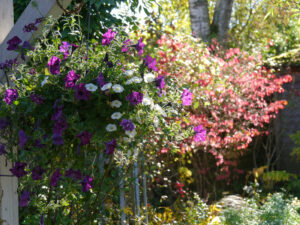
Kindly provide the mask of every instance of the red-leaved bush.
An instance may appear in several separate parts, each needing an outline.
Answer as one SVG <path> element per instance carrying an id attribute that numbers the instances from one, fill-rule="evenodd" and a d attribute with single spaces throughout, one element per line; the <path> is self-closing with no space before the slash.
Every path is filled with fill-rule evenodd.
<path id="1" fill-rule="evenodd" d="M 208 48 L 191 37 L 180 37 L 162 36 L 158 43 L 160 47 L 159 55 L 160 59 L 158 64 L 159 74 L 168 77 L 175 77 L 182 89 L 187 89 L 193 93 L 192 105 L 186 109 L 190 112 L 190 121 L 182 121 L 182 126 L 194 126 L 201 125 L 206 128 L 207 134 L 204 142 L 197 142 L 193 139 L 185 140 L 181 145 L 181 152 L 193 149 L 193 153 L 200 150 L 214 157 L 218 171 L 214 175 L 217 180 L 228 180 L 231 174 L 240 174 L 244 172 L 236 168 L 236 163 L 232 156 L 232 152 L 241 152 L 242 149 L 246 149 L 254 136 L 262 134 L 264 125 L 268 124 L 287 103 L 285 100 L 276 100 L 273 94 L 284 92 L 282 84 L 291 82 L 292 78 L 289 74 L 282 77 L 277 77 L 264 67 L 260 55 L 253 57 L 246 52 L 242 52 L 237 48 L 223 51 L 216 42 Z M 211 165 L 205 165 L 201 157 L 198 170 L 204 175 L 210 170 Z"/>

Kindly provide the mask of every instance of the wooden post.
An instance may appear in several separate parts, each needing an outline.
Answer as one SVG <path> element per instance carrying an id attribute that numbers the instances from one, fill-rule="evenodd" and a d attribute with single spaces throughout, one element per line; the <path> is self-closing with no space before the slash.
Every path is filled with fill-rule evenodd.
<path id="1" fill-rule="evenodd" d="M 17 36 L 23 41 L 31 41 L 41 34 L 41 28 L 42 24 L 38 25 L 38 30 L 34 32 L 24 32 L 23 30 L 24 26 L 35 22 L 36 18 L 46 17 L 50 15 L 57 19 L 64 11 L 57 5 L 56 0 L 32 0 L 22 14 L 15 25 L 13 25 L 14 21 L 13 14 L 13 0 L 0 0 L 0 62 L 5 62 L 5 60 L 9 60 L 17 57 L 18 53 L 14 51 L 7 51 L 7 41 L 11 39 L 12 37 Z M 16 177 L 8 176 L 0 176 L 0 224 L 7 225 L 19 225 L 18 206 L 18 197 L 17 193 L 18 183 Z M 0 158 L 0 175 L 11 175 L 9 169 L 12 168 L 12 164 L 6 160 L 3 154 Z M 71 2 L 71 0 L 59 0 L 63 7 L 67 7 Z M 0 69 L 0 81 L 3 81 L 4 72 Z"/>

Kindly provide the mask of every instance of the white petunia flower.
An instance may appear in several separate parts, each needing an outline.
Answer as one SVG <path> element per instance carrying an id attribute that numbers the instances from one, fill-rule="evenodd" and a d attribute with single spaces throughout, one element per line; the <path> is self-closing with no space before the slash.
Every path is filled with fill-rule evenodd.
<path id="1" fill-rule="evenodd" d="M 116 84 L 112 86 L 112 89 L 115 90 L 113 91 L 117 93 L 121 93 L 125 90 L 124 89 L 121 85 L 117 84 Z"/>
<path id="2" fill-rule="evenodd" d="M 136 77 L 131 78 L 132 82 L 135 83 L 140 83 L 144 80 L 140 77 L 134 76 Z"/>
<path id="3" fill-rule="evenodd" d="M 131 138 L 134 138 L 137 133 L 136 130 L 131 130 L 133 131 L 128 131 L 124 132 Z"/>
<path id="4" fill-rule="evenodd" d="M 154 81 L 155 77 L 153 73 L 148 73 L 144 75 L 144 79 L 145 83 L 149 83 Z"/>
<path id="5" fill-rule="evenodd" d="M 108 83 L 104 85 L 103 85 L 101 89 L 103 91 L 110 89 L 112 87 L 112 83 Z"/>
<path id="6" fill-rule="evenodd" d="M 157 116 L 155 116 L 153 121 L 154 127 L 158 128 L 157 127 L 159 126 L 159 120 Z"/>
<path id="7" fill-rule="evenodd" d="M 134 74 L 134 70 L 127 70 L 126 72 L 125 70 L 125 75 L 128 76 L 132 76 Z"/>
<path id="8" fill-rule="evenodd" d="M 152 100 L 152 99 L 145 95 L 143 98 L 142 104 L 145 105 L 151 105 L 153 101 Z"/>
<path id="9" fill-rule="evenodd" d="M 157 104 L 155 104 L 154 107 L 155 110 L 159 112 L 162 116 L 166 117 L 167 115 L 165 111 L 161 108 L 162 107 Z"/>
<path id="10" fill-rule="evenodd" d="M 111 102 L 111 106 L 117 108 L 119 108 L 122 104 L 119 100 L 115 100 Z"/>
<path id="11" fill-rule="evenodd" d="M 49 77 L 48 76 L 46 77 L 45 78 L 41 83 L 42 88 L 45 84 L 46 84 Z"/>
<path id="12" fill-rule="evenodd" d="M 111 120 L 112 119 L 116 120 L 121 118 L 122 117 L 122 113 L 118 112 L 114 112 L 111 116 Z"/>
<path id="13" fill-rule="evenodd" d="M 106 130 L 109 132 L 112 132 L 117 130 L 117 126 L 114 124 L 109 124 L 106 126 Z"/>
<path id="14" fill-rule="evenodd" d="M 132 139 L 127 137 L 123 137 L 123 140 L 127 143 L 133 142 L 132 141 Z"/>
<path id="15" fill-rule="evenodd" d="M 127 80 L 125 84 L 128 85 L 133 83 L 133 81 L 134 80 L 130 79 L 128 80 Z"/>
<path id="16" fill-rule="evenodd" d="M 95 92 L 96 91 L 98 87 L 95 85 L 91 83 L 87 84 L 85 84 L 85 88 L 89 91 L 91 92 Z"/>

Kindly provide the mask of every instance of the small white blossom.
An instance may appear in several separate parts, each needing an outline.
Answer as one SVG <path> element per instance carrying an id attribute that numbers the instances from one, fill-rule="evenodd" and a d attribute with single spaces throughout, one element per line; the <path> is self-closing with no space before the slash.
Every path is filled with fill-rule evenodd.
<path id="1" fill-rule="evenodd" d="M 103 85 L 101 89 L 103 91 L 110 89 L 112 87 L 112 83 L 108 83 L 104 85 Z"/>
<path id="2" fill-rule="evenodd" d="M 154 126 L 157 127 L 159 126 L 159 121 L 158 117 L 155 116 L 153 122 Z"/>
<path id="3" fill-rule="evenodd" d="M 132 139 L 127 137 L 123 137 L 123 140 L 127 143 L 133 142 L 132 141 Z"/>
<path id="4" fill-rule="evenodd" d="M 112 89 L 115 90 L 113 91 L 117 93 L 121 93 L 125 90 L 124 89 L 121 85 L 117 84 L 116 84 L 112 86 Z"/>
<path id="5" fill-rule="evenodd" d="M 137 133 L 135 130 L 131 130 L 133 131 L 128 131 L 124 132 L 131 138 L 134 138 Z"/>
<path id="6" fill-rule="evenodd" d="M 49 77 L 48 76 L 46 77 L 45 78 L 41 83 L 42 88 L 45 84 L 46 84 Z"/>
<path id="7" fill-rule="evenodd" d="M 145 83 L 149 83 L 154 81 L 155 77 L 153 73 L 148 73 L 144 75 L 144 79 Z"/>
<path id="8" fill-rule="evenodd" d="M 89 91 L 91 92 L 95 92 L 96 91 L 98 87 L 95 85 L 91 83 L 87 84 L 85 84 L 85 88 Z"/>
<path id="9" fill-rule="evenodd" d="M 128 80 L 127 80 L 125 84 L 128 85 L 133 83 L 133 81 L 134 80 L 130 79 Z"/>
<path id="10" fill-rule="evenodd" d="M 143 98 L 142 104 L 145 105 L 151 105 L 153 102 L 151 98 L 145 95 Z"/>
<path id="11" fill-rule="evenodd" d="M 131 78 L 133 83 L 140 83 L 144 80 L 140 77 L 134 76 L 136 77 Z"/>
<path id="12" fill-rule="evenodd" d="M 123 115 L 119 112 L 115 112 L 111 115 L 111 119 L 112 119 L 116 120 L 121 118 L 122 116 Z"/>
<path id="13" fill-rule="evenodd" d="M 111 102 L 111 106 L 117 108 L 119 108 L 122 104 L 119 100 L 115 100 Z"/>
<path id="14" fill-rule="evenodd" d="M 109 124 L 106 126 L 106 130 L 109 132 L 112 132 L 117 130 L 117 126 L 114 124 Z"/>
<path id="15" fill-rule="evenodd" d="M 155 110 L 159 112 L 162 116 L 166 117 L 167 115 L 165 111 L 157 104 L 155 104 L 154 107 Z"/>
<path id="16" fill-rule="evenodd" d="M 134 74 L 134 70 L 127 70 L 126 72 L 125 70 L 125 75 L 128 76 L 132 76 Z"/>

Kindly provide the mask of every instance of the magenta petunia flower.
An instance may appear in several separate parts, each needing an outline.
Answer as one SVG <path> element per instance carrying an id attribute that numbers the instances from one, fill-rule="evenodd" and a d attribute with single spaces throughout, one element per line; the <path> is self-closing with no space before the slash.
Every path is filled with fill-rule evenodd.
<path id="1" fill-rule="evenodd" d="M 138 42 L 135 46 L 135 47 L 137 51 L 139 56 L 141 56 L 143 53 L 143 49 L 145 45 L 143 42 L 143 40 L 141 37 L 138 41 Z"/>
<path id="2" fill-rule="evenodd" d="M 44 103 L 44 99 L 43 96 L 33 93 L 31 93 L 30 97 L 32 101 L 33 102 L 34 102 L 39 105 L 40 104 Z"/>
<path id="3" fill-rule="evenodd" d="M 121 51 L 123 53 L 127 52 L 129 49 L 129 47 L 131 44 L 132 43 L 130 39 L 128 39 L 124 41 L 123 44 Z"/>
<path id="4" fill-rule="evenodd" d="M 84 192 L 88 192 L 88 190 L 92 188 L 92 186 L 93 178 L 86 175 L 85 175 L 82 181 L 81 180 L 82 190 Z"/>
<path id="5" fill-rule="evenodd" d="M 64 79 L 65 83 L 65 87 L 68 88 L 73 89 L 75 87 L 76 83 L 77 80 L 80 79 L 80 74 L 76 74 L 74 70 L 71 70 Z"/>
<path id="6" fill-rule="evenodd" d="M 157 61 L 156 63 L 156 58 L 152 58 L 151 56 L 147 55 L 146 56 L 144 60 L 145 64 L 148 68 L 149 70 L 158 71 L 158 68 L 156 67 Z"/>
<path id="7" fill-rule="evenodd" d="M 109 28 L 107 32 L 103 34 L 102 43 L 103 46 L 108 45 L 110 45 L 111 41 L 114 39 L 116 32 L 114 32 L 110 29 Z"/>
<path id="8" fill-rule="evenodd" d="M 182 101 L 182 105 L 184 106 L 188 106 L 192 104 L 192 95 L 193 95 L 189 90 L 185 89 L 183 92 L 181 97 Z"/>
<path id="9" fill-rule="evenodd" d="M 7 89 L 6 92 L 4 100 L 8 105 L 11 105 L 13 101 L 15 101 L 18 97 L 18 93 L 16 89 Z"/>
<path id="10" fill-rule="evenodd" d="M 197 125 L 199 126 L 194 127 L 195 137 L 194 135 L 194 140 L 197 142 L 202 141 L 200 142 L 204 142 L 206 137 L 206 129 L 201 125 Z"/>
<path id="11" fill-rule="evenodd" d="M 123 119 L 120 124 L 123 128 L 125 131 L 131 131 L 135 129 L 136 127 L 135 125 L 131 120 Z"/>
<path id="12" fill-rule="evenodd" d="M 164 78 L 166 77 L 159 75 L 161 76 L 158 76 L 155 80 L 156 87 L 160 89 L 161 90 L 165 87 L 165 83 Z"/>
<path id="13" fill-rule="evenodd" d="M 131 105 L 136 105 L 140 103 L 142 103 L 143 99 L 143 94 L 139 92 L 133 91 L 135 92 L 133 92 L 129 95 L 126 97 L 126 101 L 127 100 L 129 101 Z"/>
<path id="14" fill-rule="evenodd" d="M 49 61 L 47 65 L 48 65 L 49 70 L 51 74 L 56 75 L 60 74 L 60 67 L 61 59 L 55 56 L 52 56 Z"/>

